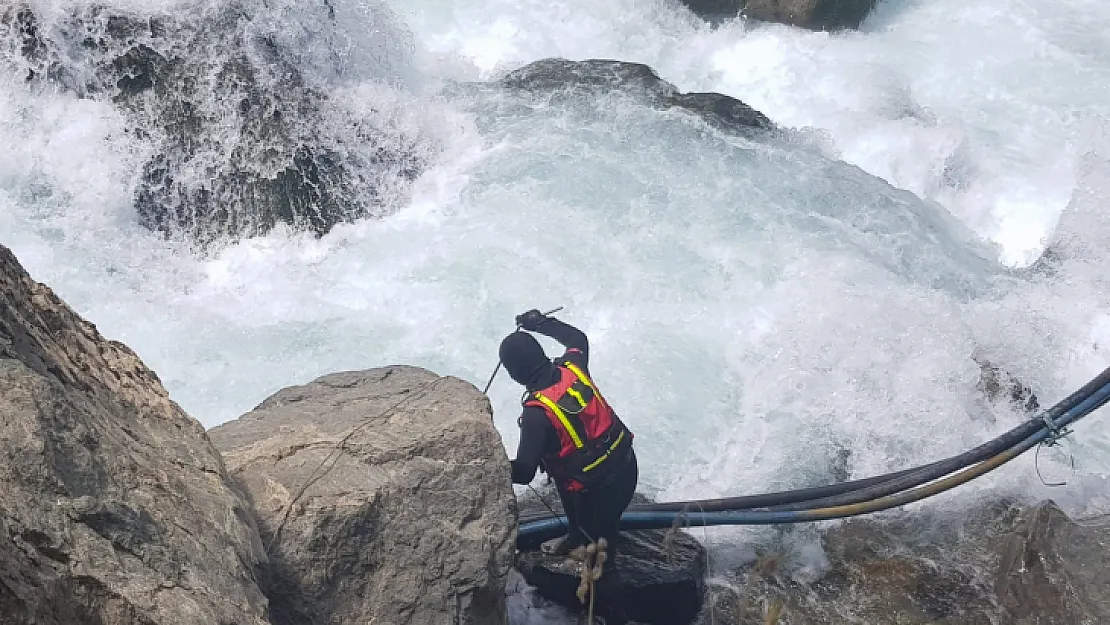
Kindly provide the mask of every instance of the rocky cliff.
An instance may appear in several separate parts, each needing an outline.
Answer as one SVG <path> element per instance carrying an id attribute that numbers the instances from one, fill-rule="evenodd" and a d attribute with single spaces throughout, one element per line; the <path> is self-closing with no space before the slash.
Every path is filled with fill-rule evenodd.
<path id="1" fill-rule="evenodd" d="M 210 443 L 202 426 L 172 402 L 156 375 L 126 346 L 106 339 L 47 288 L 31 279 L 8 249 L 0 246 L 0 614 L 5 625 L 195 625 L 199 623 L 264 625 L 267 603 L 252 575 L 264 554 L 246 502 L 231 487 L 220 456 Z"/>

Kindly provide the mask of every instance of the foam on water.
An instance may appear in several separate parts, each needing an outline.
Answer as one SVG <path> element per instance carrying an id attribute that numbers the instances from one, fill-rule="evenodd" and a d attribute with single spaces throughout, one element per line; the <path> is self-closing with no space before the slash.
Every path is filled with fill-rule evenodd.
<path id="1" fill-rule="evenodd" d="M 397 3 L 395 8 L 413 24 L 421 44 L 440 57 L 469 58 L 477 74 L 489 76 L 545 56 L 614 58 L 647 63 L 682 89 L 717 91 L 738 97 L 786 126 L 817 128 L 829 137 L 829 152 L 917 195 L 938 200 L 982 235 L 1002 245 L 1001 259 L 1008 264 L 1023 265 L 1035 260 L 1075 187 L 1076 169 L 1087 143 L 1082 131 L 1085 117 L 1110 113 L 1110 65 L 1104 33 L 1110 28 L 1110 5 L 1087 0 L 1048 5 L 1030 0 L 992 0 L 988 2 L 891 0 L 880 4 L 858 34 L 813 33 L 776 25 L 751 26 L 737 20 L 714 30 L 691 17 L 677 2 L 630 0 L 602 2 L 567 0 L 560 2 L 486 0 L 466 3 L 441 0 Z"/>
<path id="2" fill-rule="evenodd" d="M 396 118 L 435 139 L 435 165 L 418 180 L 407 208 L 391 216 L 338 227 L 320 240 L 281 230 L 200 256 L 137 227 L 130 201 L 146 148 L 125 134 L 127 120 L 110 104 L 24 88 L 19 74 L 0 73 L 0 146 L 0 222 L 0 241 L 106 334 L 131 346 L 158 372 L 176 400 L 208 426 L 236 417 L 274 390 L 327 372 L 399 363 L 421 365 L 483 385 L 495 363 L 496 345 L 522 309 L 566 306 L 564 317 L 590 333 L 596 377 L 637 433 L 645 488 L 666 499 L 719 496 L 825 482 L 842 449 L 852 478 L 888 471 L 965 450 L 1024 418 L 980 398 L 976 353 L 1024 379 L 1050 404 L 1105 367 L 1110 328 L 1107 254 L 1110 230 L 1098 209 L 1110 195 L 1107 156 L 1092 150 L 1105 136 L 1108 14 L 1102 3 L 1070 0 L 1050 11 L 1016 0 L 890 4 L 855 34 L 833 36 L 734 23 L 713 31 L 670 2 L 627 1 L 422 1 L 395 6 L 400 19 L 385 18 L 379 6 L 335 1 L 342 33 L 288 34 L 300 46 L 325 37 L 337 54 L 306 50 L 304 63 L 334 68 L 321 78 L 339 107 Z M 619 98 L 549 107 L 494 92 L 441 97 L 413 91 L 445 78 L 485 77 L 547 55 L 643 60 L 684 90 L 715 89 L 740 97 L 787 126 L 814 127 L 806 136 L 755 142 L 722 135 L 681 114 L 656 112 Z M 1071 512 L 1097 505 L 1110 467 L 1110 438 L 1100 413 L 1078 428 L 1079 471 L 1070 490 L 1050 493 Z M 1025 457 L 945 501 L 1002 490 L 1044 496 Z M 490 393 L 508 449 L 515 448 L 518 389 L 503 376 Z M 1007 274 L 992 258 L 1022 264 L 1054 234 L 1061 259 L 1045 271 Z M 360 40 L 389 40 L 370 72 Z M 1000 245 L 993 251 L 978 244 L 956 221 Z"/>

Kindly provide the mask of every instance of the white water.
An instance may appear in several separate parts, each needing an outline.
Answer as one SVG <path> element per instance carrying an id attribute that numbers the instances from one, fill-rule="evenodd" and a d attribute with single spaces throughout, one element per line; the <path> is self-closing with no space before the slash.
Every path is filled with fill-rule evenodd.
<path id="1" fill-rule="evenodd" d="M 1110 109 L 1110 5 L 1092 0 L 1066 0 L 1048 5 L 1027 0 L 889 2 L 856 33 L 836 36 L 734 23 L 713 31 L 670 2 L 647 0 L 417 0 L 392 5 L 411 35 L 339 1 L 339 57 L 312 49 L 318 23 L 285 34 L 305 47 L 304 64 L 336 64 L 322 74 L 342 106 L 387 114 L 433 138 L 435 166 L 418 181 L 411 203 L 392 217 L 339 227 L 320 241 L 287 232 L 238 243 L 203 259 L 138 228 L 129 202 L 147 148 L 123 134 L 127 121 L 114 107 L 60 93 L 31 93 L 13 73 L 0 77 L 0 242 L 109 336 L 129 344 L 156 370 L 179 403 L 208 426 L 236 417 L 277 389 L 334 370 L 408 363 L 483 384 L 495 364 L 497 344 L 520 310 L 558 306 L 592 338 L 595 375 L 636 432 L 645 488 L 668 500 L 737 494 L 825 481 L 837 448 L 848 448 L 853 478 L 899 468 L 965 450 L 1024 418 L 983 403 L 975 387 L 977 350 L 1032 385 L 1048 405 L 1109 365 L 1108 225 L 1099 212 L 1108 195 L 1105 117 Z M 683 90 L 716 90 L 738 97 L 806 137 L 758 144 L 710 132 L 688 118 L 652 112 L 617 99 L 567 108 L 514 106 L 507 96 L 434 97 L 441 79 L 484 79 L 538 58 L 556 56 L 644 61 Z M 1078 426 L 1076 475 L 1067 490 L 1040 488 L 1027 457 L 949 497 L 951 501 L 1002 490 L 1055 498 L 1073 513 L 1104 505 L 1110 446 L 1104 413 Z M 1002 264 L 1029 264 L 1054 234 L 1070 238 L 1058 276 L 1006 276 Z M 517 388 L 502 377 L 490 393 L 508 450 L 515 449 Z M 407 85 L 402 93 L 374 84 L 378 63 Z M 1064 463 L 1041 462 L 1052 478 L 1067 473 Z M 290 11 L 272 19 L 279 27 L 298 13 Z M 980 244 L 959 223 L 995 247 Z"/>

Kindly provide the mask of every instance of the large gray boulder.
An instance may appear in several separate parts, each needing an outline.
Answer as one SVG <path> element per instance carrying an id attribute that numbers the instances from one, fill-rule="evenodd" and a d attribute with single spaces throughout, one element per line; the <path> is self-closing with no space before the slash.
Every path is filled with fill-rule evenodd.
<path id="1" fill-rule="evenodd" d="M 183 625 L 210 624 L 265 625 L 266 601 L 252 574 L 264 553 L 245 500 L 232 490 L 220 457 L 207 438 L 202 426 L 171 401 L 156 375 L 126 346 L 103 338 L 93 325 L 80 318 L 46 287 L 32 280 L 7 248 L 0 246 L 0 621 L 6 625 Z"/>
<path id="2" fill-rule="evenodd" d="M 878 0 L 682 0 L 694 13 L 711 20 L 733 17 L 741 14 L 753 20 L 782 23 L 814 30 L 837 30 L 858 28 L 865 17 L 872 11 Z"/>
<path id="3" fill-rule="evenodd" d="M 489 400 L 469 383 L 416 368 L 395 367 L 327 375 L 306 385 L 284 389 L 241 418 L 209 431 L 234 477 L 252 499 L 264 541 L 270 546 L 271 567 L 265 583 L 275 625 L 373 623 L 396 625 L 494 625 L 507 623 L 504 589 L 513 561 L 517 515 L 507 456 L 492 421 Z"/>

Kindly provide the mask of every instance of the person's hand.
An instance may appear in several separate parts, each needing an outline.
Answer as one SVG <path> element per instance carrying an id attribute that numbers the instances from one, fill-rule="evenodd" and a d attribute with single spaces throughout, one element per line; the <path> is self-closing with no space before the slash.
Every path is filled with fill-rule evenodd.
<path id="1" fill-rule="evenodd" d="M 538 309 L 533 309 L 517 316 L 515 320 L 518 327 L 526 331 L 534 331 L 549 320 Z"/>

